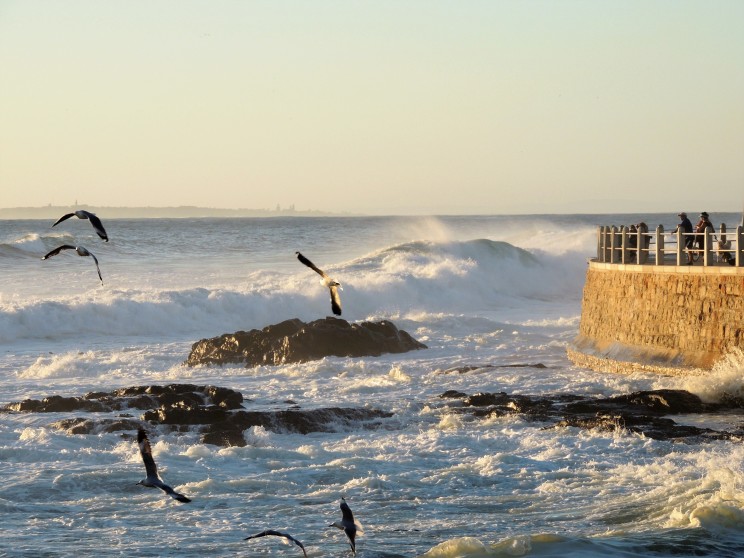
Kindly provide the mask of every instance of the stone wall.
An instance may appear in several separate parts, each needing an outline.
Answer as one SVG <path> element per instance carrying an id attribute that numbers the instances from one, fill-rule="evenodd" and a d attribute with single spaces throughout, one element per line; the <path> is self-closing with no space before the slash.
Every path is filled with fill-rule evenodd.
<path id="1" fill-rule="evenodd" d="M 744 269 L 728 267 L 624 265 L 593 262 L 589 263 L 584 290 L 579 334 L 568 354 L 577 364 L 614 371 L 624 363 L 631 369 L 643 366 L 648 370 L 709 368 L 733 347 L 744 348 Z"/>

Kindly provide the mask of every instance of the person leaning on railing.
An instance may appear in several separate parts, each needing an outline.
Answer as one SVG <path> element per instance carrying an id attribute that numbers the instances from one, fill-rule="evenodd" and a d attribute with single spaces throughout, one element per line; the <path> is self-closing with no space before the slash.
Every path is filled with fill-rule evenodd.
<path id="1" fill-rule="evenodd" d="M 702 251 L 704 248 L 704 235 L 705 231 L 709 229 L 712 233 L 714 229 L 709 217 L 708 213 L 704 211 L 700 215 L 700 219 L 696 225 L 695 230 L 699 249 Z"/>
<path id="2" fill-rule="evenodd" d="M 694 237 L 691 233 L 693 232 L 693 227 L 685 212 L 682 212 L 677 215 L 681 220 L 677 227 L 673 232 L 676 233 L 680 230 L 685 234 L 685 246 L 687 250 L 687 256 L 688 260 L 687 265 L 692 265 L 692 254 L 691 250 L 694 244 Z"/>

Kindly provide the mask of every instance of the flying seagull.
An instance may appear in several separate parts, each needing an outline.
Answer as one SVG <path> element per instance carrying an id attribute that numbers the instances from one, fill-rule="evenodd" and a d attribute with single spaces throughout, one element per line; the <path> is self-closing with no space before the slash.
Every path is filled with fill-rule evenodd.
<path id="1" fill-rule="evenodd" d="M 340 507 L 342 514 L 342 520 L 332 523 L 329 527 L 336 527 L 344 531 L 347 536 L 348 537 L 352 552 L 355 553 L 355 539 L 356 535 L 364 535 L 362 524 L 354 520 L 353 513 L 343 497 L 341 499 Z"/>
<path id="2" fill-rule="evenodd" d="M 85 219 L 89 220 L 100 238 L 107 242 L 109 240 L 106 232 L 99 218 L 93 213 L 83 210 L 77 210 L 75 211 L 64 215 L 57 220 L 52 226 L 53 227 L 65 220 L 75 216 L 81 219 Z"/>
<path id="3" fill-rule="evenodd" d="M 145 466 L 147 477 L 136 484 L 153 488 L 158 487 L 170 496 L 180 502 L 187 503 L 192 501 L 189 498 L 176 492 L 169 486 L 162 482 L 158 475 L 156 465 L 153 458 L 149 441 L 146 432 L 141 427 L 138 431 L 138 443 L 141 455 Z"/>
<path id="4" fill-rule="evenodd" d="M 94 260 L 98 273 L 99 278 L 103 286 L 103 282 L 97 258 L 83 246 L 61 245 L 48 253 L 42 257 L 42 260 L 45 260 L 60 253 L 61 251 L 66 250 L 75 250 L 79 256 L 90 256 Z"/>
<path id="5" fill-rule="evenodd" d="M 342 312 L 340 298 L 338 290 L 342 288 L 340 284 L 331 278 L 323 271 L 313 264 L 310 260 L 305 257 L 298 251 L 296 254 L 299 261 L 316 272 L 322 277 L 321 284 L 329 288 L 331 299 L 332 312 L 336 315 L 340 316 Z"/>
<path id="6" fill-rule="evenodd" d="M 282 537 L 286 539 L 286 544 L 295 543 L 303 552 L 305 558 L 307 558 L 307 554 L 305 549 L 302 543 L 287 533 L 283 533 L 275 530 L 268 530 L 268 529 L 251 536 L 245 538 L 244 540 L 248 540 L 261 537 L 268 536 L 275 536 Z"/>

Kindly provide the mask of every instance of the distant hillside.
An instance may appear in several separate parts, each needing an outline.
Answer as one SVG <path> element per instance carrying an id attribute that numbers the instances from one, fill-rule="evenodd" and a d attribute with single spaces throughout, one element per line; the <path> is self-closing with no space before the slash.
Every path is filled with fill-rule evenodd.
<path id="1" fill-rule="evenodd" d="M 0 219 L 56 219 L 64 214 L 72 212 L 78 209 L 84 209 L 105 218 L 189 218 L 212 217 L 261 217 L 294 216 L 302 217 L 313 216 L 338 216 L 343 214 L 337 214 L 313 210 L 299 211 L 293 208 L 285 209 L 278 208 L 274 210 L 264 209 L 238 209 L 206 208 L 191 206 L 167 207 L 99 207 L 82 204 L 77 206 L 57 206 L 0 208 Z"/>

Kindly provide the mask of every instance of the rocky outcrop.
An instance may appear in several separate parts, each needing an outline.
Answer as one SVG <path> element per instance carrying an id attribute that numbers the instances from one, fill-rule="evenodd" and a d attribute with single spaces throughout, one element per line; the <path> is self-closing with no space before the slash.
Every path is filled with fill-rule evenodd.
<path id="1" fill-rule="evenodd" d="M 427 347 L 388 321 L 352 323 L 342 319 L 329 317 L 307 323 L 295 318 L 258 330 L 242 331 L 213 338 L 200 340 L 193 345 L 186 363 L 191 366 L 207 364 L 244 364 L 249 367 L 311 361 L 330 356 L 345 357 L 378 356 L 388 353 L 402 353 Z"/>
<path id="2" fill-rule="evenodd" d="M 91 392 L 83 396 L 67 397 L 55 395 L 39 400 L 28 399 L 6 405 L 3 410 L 12 411 L 45 413 L 54 412 L 108 412 L 128 410 L 144 410 L 156 408 L 179 407 L 195 408 L 209 406 L 225 409 L 237 409 L 242 407 L 243 397 L 240 393 L 230 389 L 211 385 L 201 386 L 190 384 L 170 384 L 163 386 L 139 386 L 117 389 L 110 392 Z"/>
<path id="3" fill-rule="evenodd" d="M 670 418 L 677 415 L 716 413 L 736 411 L 743 414 L 744 402 L 734 399 L 714 404 L 706 404 L 698 396 L 683 390 L 657 390 L 639 392 L 613 397 L 592 399 L 574 395 L 541 396 L 511 395 L 504 393 L 480 393 L 469 396 L 461 392 L 449 391 L 441 395 L 441 399 L 460 400 L 460 412 L 469 413 L 475 417 L 488 417 L 518 414 L 529 420 L 549 423 L 544 427 L 562 427 L 597 428 L 604 430 L 626 429 L 658 440 L 727 439 L 744 436 L 744 430 L 740 427 L 727 432 L 681 424 Z"/>
<path id="4" fill-rule="evenodd" d="M 111 392 L 93 392 L 80 397 L 63 397 L 56 395 L 39 400 L 28 399 L 6 405 L 1 412 L 69 413 L 77 415 L 52 422 L 50 426 L 71 434 L 93 434 L 134 431 L 145 423 L 157 425 L 175 431 L 190 429 L 200 432 L 203 443 L 227 446 L 246 446 L 244 431 L 256 425 L 270 430 L 306 434 L 313 432 L 328 432 L 354 428 L 376 428 L 382 419 L 391 417 L 392 413 L 375 409 L 357 408 L 341 408 L 299 409 L 289 401 L 290 409 L 274 411 L 246 411 L 243 406 L 245 400 L 239 392 L 223 387 L 186 384 L 172 384 L 163 386 L 140 386 L 118 389 Z M 132 411 L 145 411 L 138 417 L 133 416 Z M 101 413 L 116 413 L 116 416 L 100 416 Z M 96 416 L 79 416 L 95 412 Z"/>

